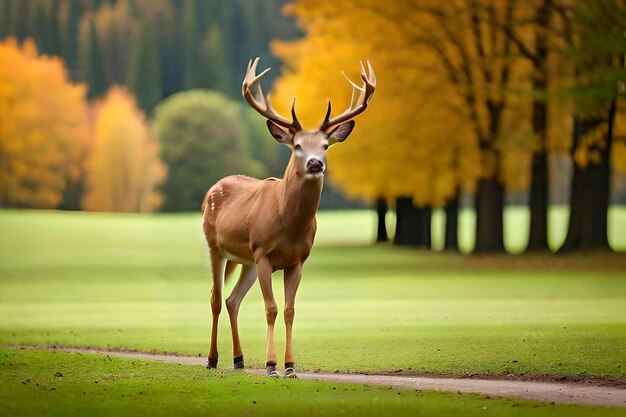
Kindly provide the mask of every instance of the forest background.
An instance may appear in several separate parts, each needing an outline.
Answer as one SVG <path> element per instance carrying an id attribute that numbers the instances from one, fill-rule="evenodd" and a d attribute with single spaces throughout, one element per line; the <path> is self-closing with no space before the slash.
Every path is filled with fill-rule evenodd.
<path id="1" fill-rule="evenodd" d="M 328 153 L 331 169 L 321 208 L 376 206 L 379 216 L 378 240 L 386 241 L 385 214 L 390 206 L 396 212 L 395 244 L 429 247 L 433 209 L 446 209 L 446 249 L 458 250 L 458 207 L 474 207 L 476 215 L 476 251 L 503 252 L 503 212 L 506 205 L 528 206 L 530 217 L 528 251 L 548 251 L 548 208 L 558 205 L 570 206 L 568 234 L 561 250 L 608 249 L 608 205 L 626 203 L 626 105 L 623 101 L 626 7 L 622 1 L 590 0 L 534 0 L 530 1 L 462 0 L 444 3 L 429 0 L 391 1 L 383 7 L 373 0 L 335 2 L 301 1 L 135 0 L 0 0 L 0 207 L 132 212 L 197 211 L 204 192 L 219 178 L 236 173 L 260 177 L 281 175 L 290 152 L 269 138 L 262 119 L 243 103 L 239 87 L 249 58 L 260 56 L 263 67 L 274 67 L 264 81 L 280 111 L 287 112 L 293 96 L 298 96 L 298 115 L 310 128 L 320 121 L 329 98 L 337 110 L 348 104 L 350 89 L 340 70 L 358 82 L 359 60 L 369 59 L 378 74 L 379 86 L 369 111 L 359 119 L 352 139 Z"/>

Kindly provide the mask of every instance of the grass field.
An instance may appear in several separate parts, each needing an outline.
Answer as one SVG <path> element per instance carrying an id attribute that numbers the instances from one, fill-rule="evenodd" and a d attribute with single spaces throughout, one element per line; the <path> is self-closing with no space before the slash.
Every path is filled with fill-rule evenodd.
<path id="1" fill-rule="evenodd" d="M 0 414 L 10 416 L 143 416 L 270 416 L 274 417 L 300 415 L 323 416 L 327 415 L 370 416 L 463 416 L 512 417 L 531 416 L 575 417 L 581 416 L 614 417 L 623 415 L 623 410 L 614 408 L 566 406 L 537 403 L 514 399 L 486 399 L 482 396 L 449 394 L 380 388 L 366 385 L 337 384 L 295 380 L 275 380 L 234 372 L 211 372 L 199 367 L 50 352 L 0 350 Z"/>
<path id="2" fill-rule="evenodd" d="M 518 256 L 472 257 L 363 245 L 371 239 L 373 217 L 367 212 L 320 213 L 319 239 L 305 270 L 299 293 L 294 334 L 298 369 L 334 371 L 466 374 L 489 373 L 626 376 L 626 258 L 622 255 Z M 0 345 L 26 344 L 113 347 L 177 352 L 204 356 L 208 349 L 210 321 L 209 291 L 211 286 L 205 246 L 201 236 L 199 215 L 111 215 L 103 214 L 1 211 L 0 224 Z M 142 365 L 156 373 L 138 374 L 122 366 L 110 389 L 120 395 L 153 379 L 157 372 L 182 374 L 183 381 L 169 376 L 150 392 L 154 395 L 190 378 L 190 394 L 205 390 L 205 384 L 214 384 L 216 392 L 244 389 L 238 395 L 272 396 L 266 381 L 254 380 L 258 391 L 246 386 L 249 377 L 226 374 L 214 379 L 197 371 L 165 365 Z M 240 328 L 246 363 L 256 367 L 263 366 L 266 330 L 260 291 L 255 285 L 241 307 Z M 95 372 L 115 373 L 97 366 L 99 359 L 50 354 L 4 350 L 1 366 L 11 368 L 8 384 L 30 373 L 44 372 L 47 379 L 53 378 L 46 363 L 63 363 L 70 369 L 77 361 Z M 387 398 L 380 404 L 414 410 L 405 400 L 424 411 L 438 402 L 454 404 L 454 396 L 414 394 L 409 397 L 378 397 L 355 390 L 346 405 L 346 414 L 360 414 L 358 405 L 374 398 Z M 220 322 L 220 368 L 228 368 L 232 362 L 227 313 Z M 611 240 L 614 246 L 626 247 L 624 212 L 612 212 Z M 322 391 L 329 385 L 309 382 L 297 386 L 283 381 L 278 386 L 297 397 L 319 386 Z M 79 378 L 67 387 L 68 399 L 81 396 L 82 384 L 93 383 Z M 16 388 L 14 395 L 25 403 L 38 392 L 26 386 Z M 285 331 L 279 314 L 277 333 L 277 349 L 280 363 Z M 507 213 L 507 232 L 524 229 L 513 221 L 524 213 Z M 304 400 L 336 407 L 338 399 L 311 397 Z M 282 284 L 276 273 L 275 292 L 282 306 Z M 58 394 L 57 390 L 38 403 L 42 408 Z M 554 412 L 571 414 L 570 407 L 553 407 Z M 469 395 L 461 403 L 486 402 Z M 182 398 L 168 398 L 174 408 Z M 519 410 L 506 401 L 502 407 Z M 106 412 L 94 405 L 94 414 Z M 229 404 L 225 399 L 218 408 Z"/>

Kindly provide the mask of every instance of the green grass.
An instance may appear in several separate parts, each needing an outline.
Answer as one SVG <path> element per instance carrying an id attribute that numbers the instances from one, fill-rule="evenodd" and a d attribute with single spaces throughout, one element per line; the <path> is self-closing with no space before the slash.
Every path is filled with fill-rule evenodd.
<path id="1" fill-rule="evenodd" d="M 320 239 L 307 263 L 298 297 L 295 335 L 298 368 L 310 370 L 374 372 L 401 370 L 405 372 L 458 374 L 485 373 L 579 374 L 626 376 L 626 280 L 624 256 L 593 255 L 562 257 L 467 257 L 382 247 L 333 246 L 332 236 L 345 243 L 351 229 L 360 233 L 370 229 L 368 213 L 320 213 Z M 209 295 L 211 283 L 206 252 L 197 215 L 108 215 L 102 214 L 0 211 L 0 343 L 117 347 L 205 354 L 208 348 L 210 323 Z M 247 363 L 259 367 L 263 366 L 266 329 L 260 292 L 256 284 L 243 304 L 240 316 L 241 336 Z M 220 323 L 219 348 L 223 368 L 231 364 L 231 341 L 226 311 Z M 284 350 L 284 328 L 279 315 L 277 330 L 277 352 Z M 275 294 L 282 305 L 282 281 L 276 273 Z"/>
<path id="2" fill-rule="evenodd" d="M 14 416 L 117 416 L 132 415 L 163 416 L 167 415 L 204 416 L 209 415 L 232 416 L 288 416 L 303 412 L 307 415 L 410 416 L 418 415 L 431 417 L 456 415 L 469 416 L 563 416 L 572 417 L 592 415 L 600 417 L 622 415 L 623 410 L 614 408 L 552 405 L 513 399 L 486 399 L 482 396 L 450 394 L 392 389 L 363 385 L 326 383 L 296 380 L 275 380 L 234 372 L 209 372 L 201 367 L 53 352 L 0 350 L 0 414 Z"/>
<path id="3" fill-rule="evenodd" d="M 374 216 L 366 212 L 320 213 L 319 241 L 307 263 L 298 299 L 294 342 L 299 370 L 372 372 L 391 371 L 456 374 L 483 373 L 625 375 L 626 339 L 626 257 L 617 255 L 531 256 L 470 257 L 366 245 L 372 238 Z M 74 213 L 0 211 L 0 345 L 30 344 L 110 347 L 168 351 L 204 356 L 208 350 L 210 323 L 209 297 L 211 282 L 199 215 L 121 215 Z M 269 381 L 264 378 L 229 372 L 208 372 L 204 368 L 57 353 L 0 349 L 0 415 L 29 415 L 292 415 L 298 412 L 332 415 L 544 415 L 548 416 L 617 415 L 618 410 L 536 404 L 515 400 L 488 400 L 477 396 L 431 393 L 304 381 Z M 263 367 L 266 331 L 261 294 L 256 285 L 242 305 L 240 328 L 247 365 Z M 226 311 L 220 323 L 220 366 L 223 370 L 231 365 L 231 342 Z M 277 346 L 280 361 L 284 347 L 284 325 L 278 319 Z M 508 213 L 508 231 L 520 227 L 510 220 L 523 218 L 523 213 Z M 282 304 L 282 281 L 277 273 L 274 284 L 278 301 Z M 611 236 L 626 236 L 622 228 Z M 623 219 L 623 212 L 614 212 L 614 218 Z"/>
<path id="4" fill-rule="evenodd" d="M 376 216 L 373 211 L 343 211 L 330 213 L 319 213 L 322 224 L 316 240 L 318 244 L 343 245 L 361 245 L 371 243 L 374 238 Z M 508 251 L 512 253 L 518 253 L 523 251 L 527 243 L 530 213 L 526 207 L 510 207 L 505 210 L 505 244 Z M 608 236 L 609 242 L 615 250 L 626 251 L 626 207 L 610 207 L 608 217 Z M 551 250 L 557 250 L 564 240 L 567 232 L 569 213 L 566 207 L 556 206 L 549 209 L 549 227 L 548 234 Z M 460 210 L 459 225 L 459 245 L 464 252 L 470 252 L 474 246 L 475 216 L 474 210 L 465 208 Z M 442 209 L 434 210 L 432 226 L 432 241 L 434 249 L 442 249 L 444 240 L 445 215 Z M 395 223 L 395 215 L 390 211 L 387 216 L 387 225 L 390 232 L 394 231 Z"/>

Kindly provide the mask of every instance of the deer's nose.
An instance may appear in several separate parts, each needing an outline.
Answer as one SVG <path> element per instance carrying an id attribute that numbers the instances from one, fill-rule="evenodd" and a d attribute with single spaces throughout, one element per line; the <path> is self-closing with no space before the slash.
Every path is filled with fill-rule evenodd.
<path id="1" fill-rule="evenodd" d="M 312 158 L 307 161 L 306 167 L 306 171 L 310 173 L 318 173 L 323 172 L 324 168 L 324 167 L 323 163 L 319 160 L 315 158 Z"/>

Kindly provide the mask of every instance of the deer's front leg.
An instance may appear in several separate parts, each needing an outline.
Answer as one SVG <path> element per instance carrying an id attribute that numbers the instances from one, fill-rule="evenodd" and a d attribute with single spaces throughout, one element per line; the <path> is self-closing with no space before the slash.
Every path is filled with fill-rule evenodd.
<path id="1" fill-rule="evenodd" d="M 284 276 L 285 305 L 284 310 L 284 317 L 286 328 L 286 342 L 285 365 L 285 378 L 297 378 L 294 368 L 295 360 L 295 356 L 293 352 L 292 330 L 295 313 L 295 299 L 297 290 L 301 279 L 302 269 L 302 264 L 298 263 L 297 265 L 285 269 Z"/>
<path id="2" fill-rule="evenodd" d="M 272 275 L 272 266 L 267 258 L 261 258 L 257 263 L 258 276 L 259 282 L 264 300 L 265 308 L 265 313 L 268 327 L 267 336 L 266 361 L 266 367 L 268 376 L 273 377 L 279 377 L 280 375 L 276 369 L 276 356 L 274 346 L 274 328 L 277 315 L 277 306 L 274 298 L 271 279 Z"/>

